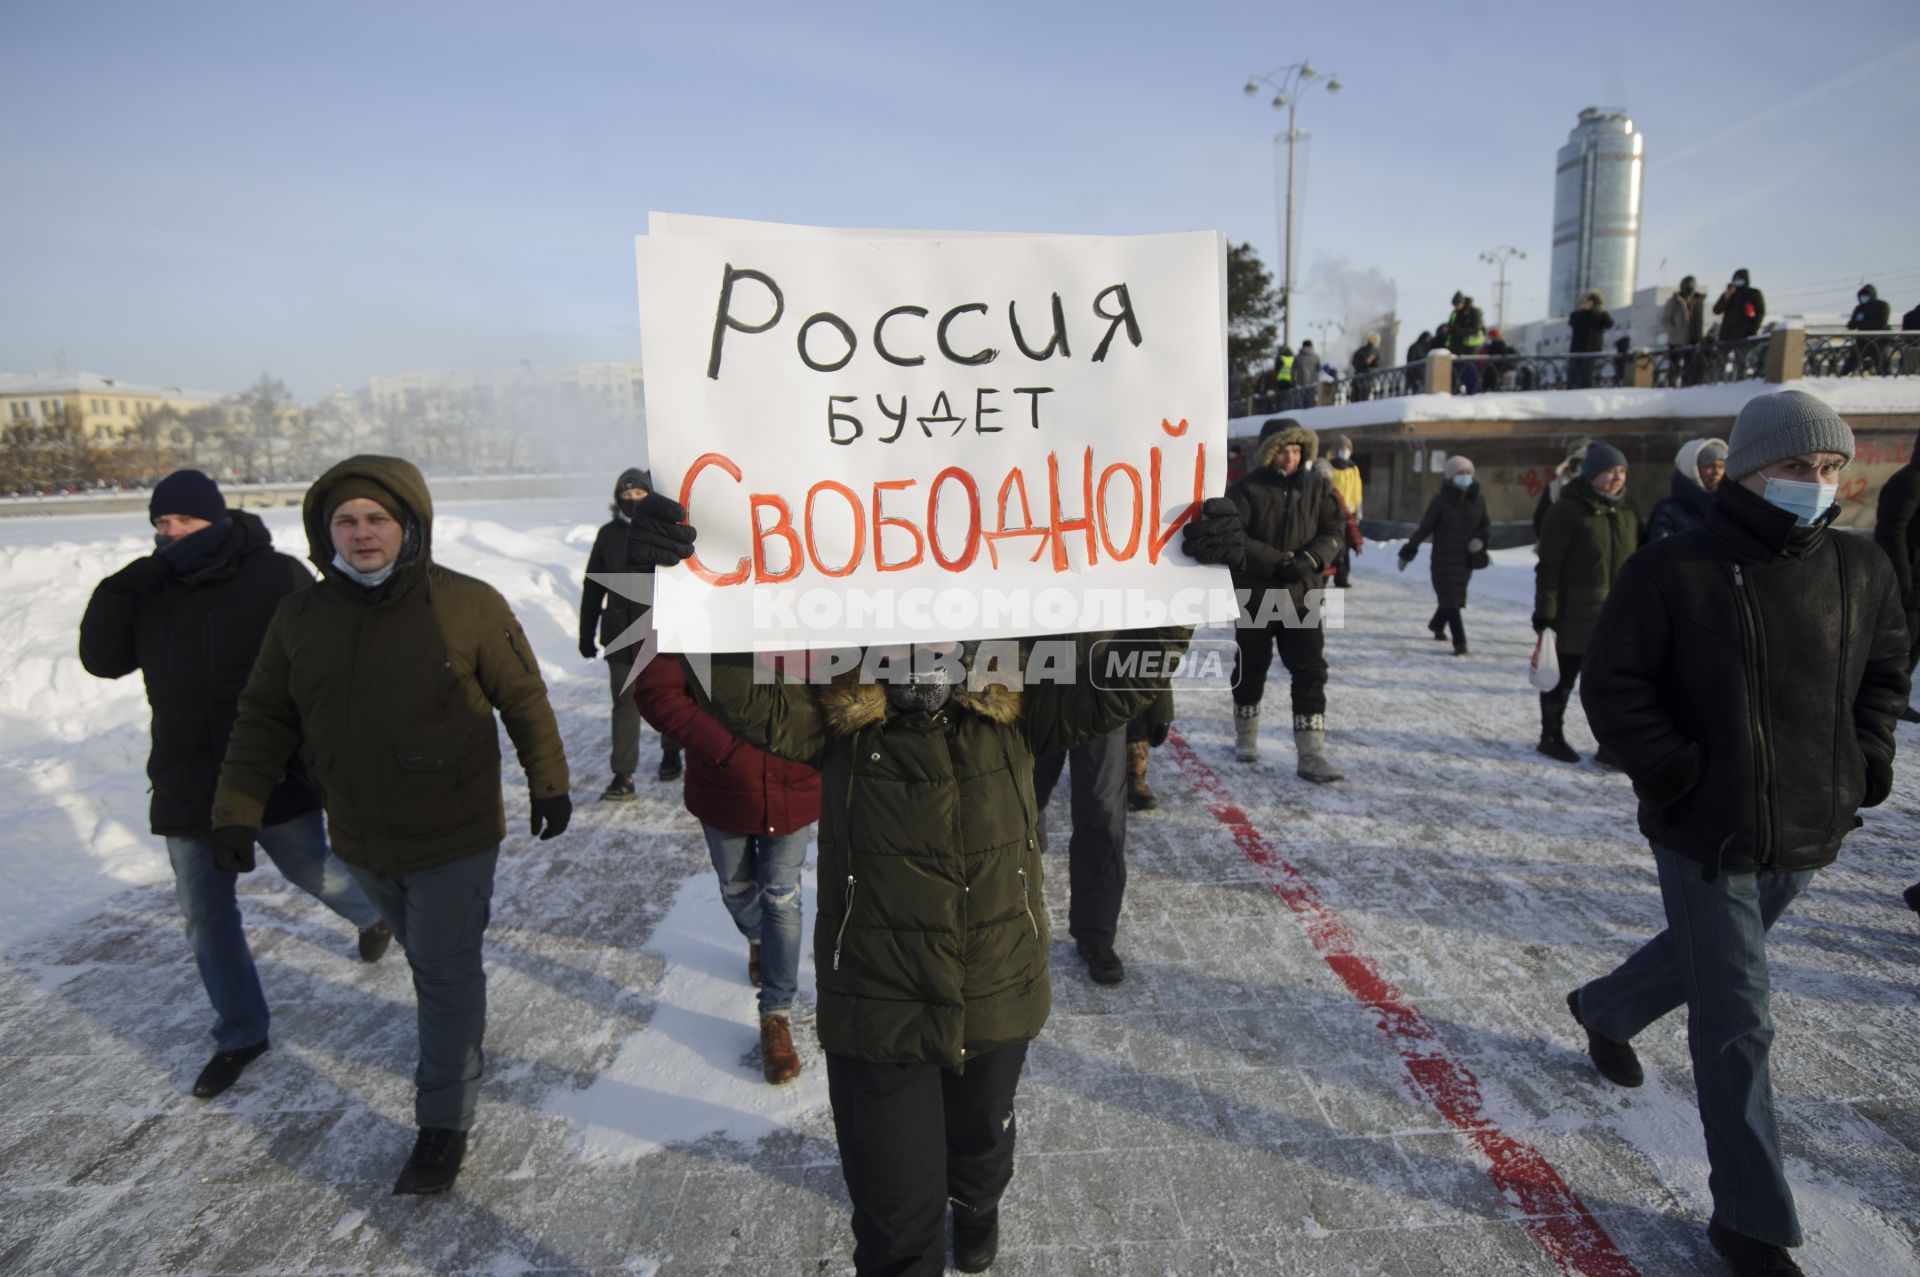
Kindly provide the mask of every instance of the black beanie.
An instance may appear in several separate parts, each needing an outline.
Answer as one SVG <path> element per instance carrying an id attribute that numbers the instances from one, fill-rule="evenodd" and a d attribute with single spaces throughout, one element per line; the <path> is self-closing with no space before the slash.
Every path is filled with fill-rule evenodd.
<path id="1" fill-rule="evenodd" d="M 217 522 L 228 517 L 228 509 L 216 482 L 209 476 L 197 469 L 179 470 L 162 480 L 154 487 L 149 506 L 149 522 L 165 515 L 182 515 Z"/>
<path id="2" fill-rule="evenodd" d="M 621 492 L 632 488 L 639 488 L 651 492 L 655 490 L 649 470 L 636 467 L 630 467 L 622 471 L 616 482 L 614 494 L 617 499 Z"/>
<path id="3" fill-rule="evenodd" d="M 1625 455 L 1610 444 L 1596 440 L 1589 445 L 1581 470 L 1581 476 L 1590 481 L 1609 470 L 1618 467 L 1623 467 L 1628 464 Z"/>

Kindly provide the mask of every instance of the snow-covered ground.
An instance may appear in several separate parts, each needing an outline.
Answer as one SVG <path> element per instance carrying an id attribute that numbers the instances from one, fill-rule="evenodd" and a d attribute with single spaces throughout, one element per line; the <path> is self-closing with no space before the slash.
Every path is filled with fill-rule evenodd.
<path id="1" fill-rule="evenodd" d="M 697 832 L 674 787 L 646 781 L 634 805 L 594 805 L 605 762 L 604 667 L 573 652 L 578 574 L 602 511 L 591 501 L 448 505 L 435 530 L 438 557 L 503 589 L 540 653 L 575 771 L 576 825 L 552 844 L 509 838 L 490 933 L 489 1077 L 470 1165 L 452 1199 L 419 1202 L 385 1195 L 411 1140 L 412 998 L 403 962 L 353 963 L 346 926 L 264 870 L 243 880 L 250 933 L 275 1013 L 274 1048 L 227 1097 L 202 1104 L 184 1093 L 208 1049 L 208 1012 L 179 932 L 163 856 L 145 827 L 145 705 L 137 679 L 103 684 L 78 668 L 73 636 L 91 584 L 147 545 L 137 516 L 0 521 L 0 799 L 8 890 L 0 895 L 0 1272 L 845 1272 L 850 1245 L 806 977 L 796 1035 L 807 1069 L 789 1089 L 761 1085 L 743 947 L 720 908 Z M 1131 822 L 1122 986 L 1092 986 L 1065 939 L 1065 864 L 1049 857 L 1056 1009 L 1021 1089 L 1021 1146 L 998 1273 L 1717 1273 L 1701 1232 L 1709 1200 L 1681 1016 L 1642 1036 L 1650 1081 L 1633 1093 L 1610 1088 L 1587 1067 L 1562 1003 L 1566 988 L 1603 972 L 1659 924 L 1659 898 L 1622 777 L 1534 755 L 1535 706 L 1524 684 L 1530 551 L 1504 551 L 1474 582 L 1467 659 L 1428 639 L 1425 558 L 1400 575 L 1386 546 L 1361 557 L 1342 632 L 1332 636 L 1331 745 L 1349 780 L 1317 789 L 1292 777 L 1283 673 L 1276 667 L 1262 764 L 1234 764 L 1224 694 L 1195 693 L 1151 772 L 1163 805 Z M 1920 1272 L 1919 923 L 1897 896 L 1920 872 L 1920 782 L 1903 756 L 1896 790 L 1774 932 L 1775 1072 L 1783 1134 L 1808 1236 L 1806 1270 L 1835 1277 Z M 283 546 L 298 546 L 295 514 L 268 517 Z M 509 828 L 523 828 L 525 798 L 509 784 Z M 1054 803 L 1053 846 L 1066 846 L 1064 802 Z"/>

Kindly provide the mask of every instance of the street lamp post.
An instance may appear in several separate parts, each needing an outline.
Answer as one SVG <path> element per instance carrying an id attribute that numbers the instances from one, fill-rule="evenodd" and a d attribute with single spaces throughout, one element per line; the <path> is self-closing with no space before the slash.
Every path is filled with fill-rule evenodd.
<path id="1" fill-rule="evenodd" d="M 1291 324 L 1292 312 L 1294 176 L 1295 143 L 1300 135 L 1295 123 L 1298 100 L 1315 82 L 1322 81 L 1328 93 L 1338 92 L 1342 86 L 1337 74 L 1321 73 L 1304 60 L 1262 74 L 1250 75 L 1243 90 L 1249 97 L 1258 94 L 1264 84 L 1275 92 L 1270 107 L 1287 110 L 1285 190 L 1283 204 L 1282 242 L 1283 274 L 1281 292 L 1283 315 L 1283 342 L 1291 347 Z"/>
<path id="2" fill-rule="evenodd" d="M 1505 278 L 1506 263 L 1512 259 L 1525 260 L 1526 255 L 1524 251 L 1514 246 L 1504 244 L 1478 254 L 1481 261 L 1497 265 L 1498 279 L 1496 294 L 1496 327 L 1504 327 L 1504 308 L 1507 285 Z"/>

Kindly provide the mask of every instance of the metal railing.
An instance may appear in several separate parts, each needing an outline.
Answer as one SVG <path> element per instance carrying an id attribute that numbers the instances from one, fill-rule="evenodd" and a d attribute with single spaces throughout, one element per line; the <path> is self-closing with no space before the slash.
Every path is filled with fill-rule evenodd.
<path id="1" fill-rule="evenodd" d="M 1808 377 L 1887 376 L 1920 376 L 1920 331 L 1893 331 L 1859 332 L 1837 328 L 1807 328 L 1802 376 Z"/>

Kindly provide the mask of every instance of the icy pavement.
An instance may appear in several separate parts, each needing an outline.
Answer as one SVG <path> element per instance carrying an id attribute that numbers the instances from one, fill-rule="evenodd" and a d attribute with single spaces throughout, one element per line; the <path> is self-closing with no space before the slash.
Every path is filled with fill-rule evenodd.
<path id="1" fill-rule="evenodd" d="M 1683 1274 L 1724 1272 L 1704 1244 L 1705 1168 L 1680 1015 L 1640 1039 L 1650 1078 L 1638 1092 L 1610 1088 L 1587 1065 L 1562 1000 L 1567 989 L 1606 970 L 1659 924 L 1659 897 L 1623 777 L 1534 755 L 1536 703 L 1524 686 L 1526 551 L 1508 552 L 1476 583 L 1467 659 L 1428 639 L 1424 560 L 1402 577 L 1379 545 L 1362 558 L 1344 632 L 1332 636 L 1331 749 L 1349 780 L 1320 789 L 1293 778 L 1284 679 L 1276 664 L 1261 765 L 1234 764 L 1224 694 L 1196 697 L 1151 770 L 1160 810 L 1131 820 L 1122 986 L 1091 985 L 1065 937 L 1064 798 L 1050 810 L 1055 1012 L 1031 1054 L 998 1274 Z M 13 943 L 0 970 L 0 1270 L 9 1273 L 838 1273 L 850 1271 L 846 1210 L 809 1015 L 795 1029 L 807 1070 L 791 1089 L 763 1087 L 744 960 L 675 787 L 644 781 L 637 804 L 594 805 L 606 742 L 599 682 L 560 665 L 554 686 L 582 808 L 557 842 L 509 841 L 489 935 L 489 1073 L 470 1163 L 450 1199 L 393 1199 L 387 1188 L 411 1144 L 412 996 L 403 961 L 358 965 L 347 927 L 264 871 L 243 882 L 249 930 L 275 1014 L 274 1049 L 220 1100 L 190 1099 L 210 1020 L 166 885 L 124 889 L 89 919 Z M 1920 733 L 1903 726 L 1899 784 L 1774 932 L 1775 1088 L 1813 1274 L 1850 1277 L 1920 1271 L 1920 921 L 1898 899 L 1920 872 Z M 565 587 L 585 544 L 474 521 L 459 528 L 469 570 L 502 577 L 544 655 L 566 652 Z M 131 754 L 124 703 L 114 703 L 116 757 Z"/>

